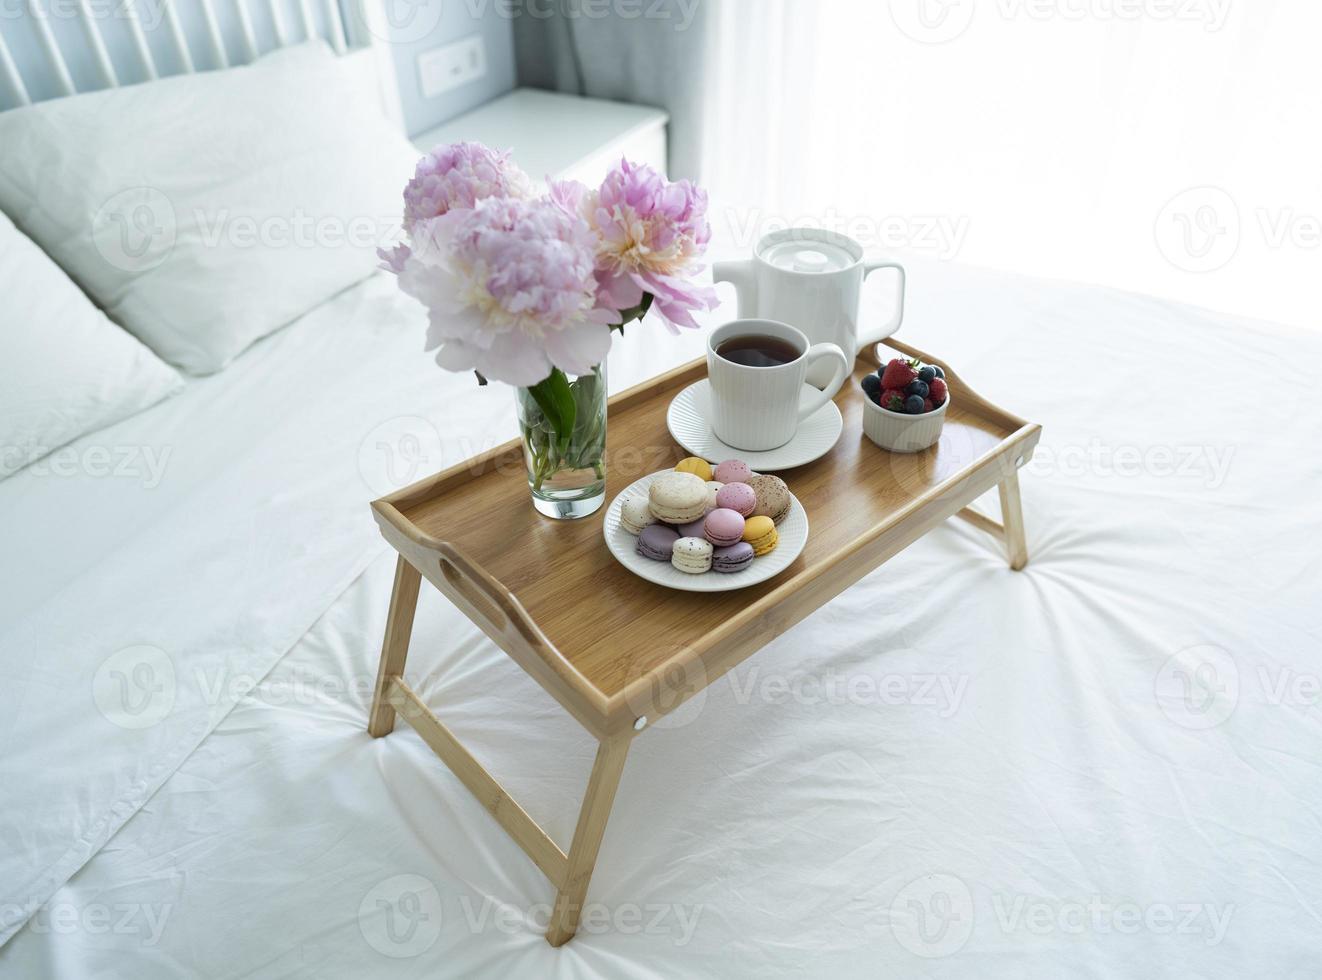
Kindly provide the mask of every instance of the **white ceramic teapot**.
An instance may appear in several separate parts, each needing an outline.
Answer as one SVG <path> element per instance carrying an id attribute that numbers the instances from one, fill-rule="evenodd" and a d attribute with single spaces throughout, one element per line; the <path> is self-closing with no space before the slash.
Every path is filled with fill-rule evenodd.
<path id="1" fill-rule="evenodd" d="M 801 330 L 812 343 L 834 343 L 851 358 L 865 345 L 875 343 L 895 332 L 903 318 L 905 271 L 898 263 L 864 261 L 862 245 L 848 236 L 823 229 L 791 228 L 769 233 L 757 243 L 752 259 L 713 263 L 713 280 L 733 282 L 737 292 L 739 317 L 768 319 L 787 323 Z M 898 301 L 893 321 L 860 334 L 858 322 L 862 281 L 869 273 L 881 268 L 895 269 L 898 275 Z M 816 364 L 807 377 L 809 383 L 822 388 L 832 379 L 832 364 Z"/>

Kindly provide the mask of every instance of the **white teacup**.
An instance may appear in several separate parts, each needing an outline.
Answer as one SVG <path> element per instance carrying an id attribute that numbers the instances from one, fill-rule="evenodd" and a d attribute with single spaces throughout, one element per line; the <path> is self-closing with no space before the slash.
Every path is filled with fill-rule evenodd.
<path id="1" fill-rule="evenodd" d="M 852 369 L 849 359 L 835 343 L 810 344 L 802 331 L 785 323 L 764 319 L 739 319 L 713 330 L 707 340 L 707 359 L 711 397 L 711 423 L 716 436 L 727 445 L 747 451 L 766 451 L 786 444 L 795 436 L 799 423 L 825 405 L 839 390 Z M 724 343 L 741 337 L 770 337 L 792 347 L 798 357 L 772 366 L 754 366 L 733 362 L 717 352 Z M 814 391 L 806 401 L 800 401 L 810 366 L 824 360 L 834 361 L 834 374 L 823 391 Z"/>

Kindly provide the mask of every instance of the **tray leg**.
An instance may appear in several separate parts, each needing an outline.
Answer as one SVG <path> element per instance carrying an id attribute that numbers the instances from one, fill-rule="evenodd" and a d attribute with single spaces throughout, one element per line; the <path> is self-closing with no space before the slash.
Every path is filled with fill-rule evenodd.
<path id="1" fill-rule="evenodd" d="M 401 676 L 404 670 L 420 586 L 420 572 L 400 555 L 397 564 L 379 668 L 368 725 L 369 734 L 377 738 L 387 735 L 393 730 L 396 718 L 396 710 L 387 699 L 391 678 Z"/>
<path id="2" fill-rule="evenodd" d="M 1029 562 L 1025 539 L 1025 529 L 1021 506 L 1020 490 L 1017 471 L 1011 471 L 998 486 L 1007 555 L 1010 567 L 1014 570 L 1020 570 Z"/>
<path id="3" fill-rule="evenodd" d="M 589 884 L 627 755 L 632 732 L 601 741 L 591 773 L 568 857 L 566 874 L 558 890 L 546 937 L 550 945 L 558 947 L 570 940 L 576 931 Z"/>

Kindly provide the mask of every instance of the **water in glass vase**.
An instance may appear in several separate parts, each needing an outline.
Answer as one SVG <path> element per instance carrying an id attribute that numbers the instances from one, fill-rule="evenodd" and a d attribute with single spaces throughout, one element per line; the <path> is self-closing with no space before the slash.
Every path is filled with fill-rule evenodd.
<path id="1" fill-rule="evenodd" d="M 588 373 L 570 378 L 558 369 L 536 386 L 515 389 L 528 480 L 534 507 L 543 515 L 558 519 L 575 519 L 589 516 L 601 507 L 605 498 L 605 464 L 607 387 L 604 363 Z"/>

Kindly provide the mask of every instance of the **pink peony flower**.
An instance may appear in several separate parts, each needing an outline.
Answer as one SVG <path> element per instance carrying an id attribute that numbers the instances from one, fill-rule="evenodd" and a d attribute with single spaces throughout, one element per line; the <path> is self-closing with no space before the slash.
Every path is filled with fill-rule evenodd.
<path id="1" fill-rule="evenodd" d="M 532 198 L 535 192 L 527 174 L 509 159 L 509 152 L 496 152 L 480 143 L 462 142 L 437 146 L 418 162 L 414 176 L 404 188 L 403 227 L 410 236 L 418 223 L 437 217 L 457 208 L 471 208 L 480 200 L 490 197 Z"/>
<path id="2" fill-rule="evenodd" d="M 598 237 L 597 276 L 602 304 L 622 311 L 638 305 L 646 292 L 654 296 L 653 306 L 674 333 L 677 326 L 698 327 L 691 311 L 716 307 L 715 289 L 687 281 L 704 267 L 697 263 L 710 239 L 706 194 L 687 180 L 668 181 L 649 166 L 622 161 L 594 192 L 572 181 L 551 185 L 551 198 L 562 208 L 582 216 Z"/>
<path id="3" fill-rule="evenodd" d="M 426 305 L 430 313 L 426 350 L 437 350 L 436 362 L 450 371 L 478 370 L 487 378 L 521 386 L 534 386 L 558 367 L 568 374 L 585 374 L 605 358 L 611 343 L 609 324 L 620 319 L 615 311 L 599 305 L 595 265 L 596 238 L 585 222 L 549 200 L 487 197 L 470 208 L 457 209 L 420 222 L 414 229 L 414 249 L 401 263 L 400 288 Z"/>

